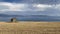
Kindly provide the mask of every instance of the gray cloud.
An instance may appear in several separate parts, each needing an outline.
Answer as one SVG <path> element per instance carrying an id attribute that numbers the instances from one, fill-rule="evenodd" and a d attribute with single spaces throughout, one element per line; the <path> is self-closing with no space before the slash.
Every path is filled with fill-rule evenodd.
<path id="1" fill-rule="evenodd" d="M 12 14 L 20 14 L 18 13 L 26 15 L 25 14 L 27 15 L 28 14 L 41 15 L 51 15 L 60 16 L 60 0 L 18 0 L 20 1 L 14 0 L 16 1 L 12 1 L 12 3 L 8 2 L 4 1 L 6 2 L 0 2 L 0 13 L 7 13 L 7 11 L 9 15 L 11 11 Z M 57 5 L 54 5 L 55 4 Z M 17 13 L 17 11 L 18 11 L 18 12 Z"/>
<path id="2" fill-rule="evenodd" d="M 33 4 L 31 3 L 42 4 L 60 4 L 60 0 L 16 0 L 12 2 L 23 3 L 30 3 Z"/>
<path id="3" fill-rule="evenodd" d="M 12 2 L 17 3 L 26 3 L 30 4 L 34 3 L 39 4 L 59 4 L 60 2 L 60 0 L 0 0 L 0 2 L 10 2 L 14 3 Z"/>

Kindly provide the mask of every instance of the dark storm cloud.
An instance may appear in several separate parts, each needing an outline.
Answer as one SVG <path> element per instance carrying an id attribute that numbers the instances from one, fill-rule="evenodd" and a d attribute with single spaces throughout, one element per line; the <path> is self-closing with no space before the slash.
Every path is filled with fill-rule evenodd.
<path id="1" fill-rule="evenodd" d="M 45 4 L 59 4 L 60 2 L 60 0 L 0 0 L 0 1 L 5 2 L 10 2 L 21 3 L 34 3 Z"/>

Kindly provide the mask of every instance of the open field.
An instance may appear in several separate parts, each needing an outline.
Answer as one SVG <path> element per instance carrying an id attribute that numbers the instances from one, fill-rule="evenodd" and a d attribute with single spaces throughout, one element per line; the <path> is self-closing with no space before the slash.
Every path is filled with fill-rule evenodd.
<path id="1" fill-rule="evenodd" d="M 24 22 L 12 23 L 4 22 L 0 22 L 0 34 L 60 34 L 60 22 Z"/>

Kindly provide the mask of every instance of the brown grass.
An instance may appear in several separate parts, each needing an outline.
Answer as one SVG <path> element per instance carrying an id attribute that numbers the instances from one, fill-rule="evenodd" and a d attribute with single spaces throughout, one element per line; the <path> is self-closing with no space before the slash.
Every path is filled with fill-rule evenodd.
<path id="1" fill-rule="evenodd" d="M 12 23 L 4 22 L 0 22 L 0 34 L 60 34 L 60 22 L 27 22 L 23 21 L 25 22 Z"/>

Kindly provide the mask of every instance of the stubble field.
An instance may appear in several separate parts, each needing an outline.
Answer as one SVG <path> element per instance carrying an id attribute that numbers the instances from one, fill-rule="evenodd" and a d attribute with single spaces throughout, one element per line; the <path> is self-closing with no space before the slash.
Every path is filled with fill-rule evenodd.
<path id="1" fill-rule="evenodd" d="M 20 22 L 14 23 L 4 22 L 0 22 L 0 34 L 60 34 L 60 22 L 30 22 L 26 21 L 28 22 Z"/>

